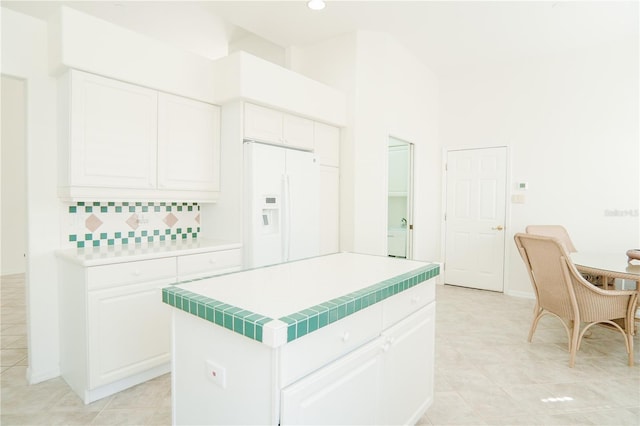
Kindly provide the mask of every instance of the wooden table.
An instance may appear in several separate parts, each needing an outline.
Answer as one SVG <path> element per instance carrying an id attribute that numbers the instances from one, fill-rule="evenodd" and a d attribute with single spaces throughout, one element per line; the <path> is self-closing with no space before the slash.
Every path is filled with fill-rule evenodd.
<path id="1" fill-rule="evenodd" d="M 636 290 L 640 290 L 640 262 L 636 261 L 629 263 L 627 257 L 624 252 L 616 253 L 575 252 L 571 254 L 571 259 L 580 272 L 589 274 L 601 277 L 601 282 L 604 290 L 608 288 L 608 278 L 616 278 L 634 281 L 636 282 Z"/>

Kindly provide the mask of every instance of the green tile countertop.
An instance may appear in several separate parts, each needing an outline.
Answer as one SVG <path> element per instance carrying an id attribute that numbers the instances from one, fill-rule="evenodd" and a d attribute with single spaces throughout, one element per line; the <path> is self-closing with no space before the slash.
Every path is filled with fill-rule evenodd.
<path id="1" fill-rule="evenodd" d="M 163 302 L 212 323 L 273 347 L 285 344 L 439 275 L 439 265 L 395 258 L 348 253 L 339 253 L 219 276 L 182 282 L 163 289 L 162 294 Z"/>
<path id="2" fill-rule="evenodd" d="M 241 248 L 242 244 L 226 241 L 198 238 L 197 239 L 154 242 L 146 244 L 135 244 L 111 246 L 63 249 L 56 252 L 57 256 L 79 264 L 83 266 L 94 266 L 167 257 L 195 254 L 207 252 L 237 249 Z"/>

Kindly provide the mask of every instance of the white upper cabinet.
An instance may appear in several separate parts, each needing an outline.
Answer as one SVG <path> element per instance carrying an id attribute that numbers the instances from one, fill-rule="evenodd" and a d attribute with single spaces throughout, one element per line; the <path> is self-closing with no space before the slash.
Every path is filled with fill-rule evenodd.
<path id="1" fill-rule="evenodd" d="M 103 78 L 89 74 L 73 72 L 71 76 L 71 119 L 69 185 L 80 186 L 147 189 L 156 187 L 157 96 L 157 92 L 129 84 Z"/>
<path id="2" fill-rule="evenodd" d="M 187 190 L 220 191 L 220 176 L 219 167 L 214 166 L 220 163 L 220 110 L 217 106 L 172 95 L 160 93 L 158 100 L 158 188 L 162 190 L 166 189 Z"/>
<path id="3" fill-rule="evenodd" d="M 314 151 L 314 121 L 288 114 L 283 114 L 283 135 L 284 143 L 287 145 L 311 151 Z"/>
<path id="4" fill-rule="evenodd" d="M 311 151 L 314 149 L 314 122 L 304 118 L 248 103 L 245 104 L 244 128 L 244 138 L 247 139 L 289 146 Z"/>
<path id="5" fill-rule="evenodd" d="M 338 128 L 318 122 L 314 122 L 314 142 L 315 152 L 318 157 L 320 164 L 328 166 L 339 167 L 339 152 L 340 132 Z"/>
<path id="6" fill-rule="evenodd" d="M 284 143 L 283 136 L 283 127 L 282 112 L 262 107 L 247 103 L 245 104 L 244 133 L 245 139 L 265 141 L 282 144 Z"/>
<path id="7" fill-rule="evenodd" d="M 130 200 L 215 201 L 219 195 L 220 145 L 220 112 L 217 106 L 172 95 L 71 69 L 61 80 L 60 105 L 60 161 L 59 196 L 72 200 Z"/>

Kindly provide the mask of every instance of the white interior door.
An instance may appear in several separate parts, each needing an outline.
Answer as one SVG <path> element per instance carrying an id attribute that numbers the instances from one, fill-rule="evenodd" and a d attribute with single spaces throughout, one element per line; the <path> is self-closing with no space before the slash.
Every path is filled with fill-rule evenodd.
<path id="1" fill-rule="evenodd" d="M 447 154 L 446 193 L 446 214 L 445 283 L 474 288 L 496 291 L 503 291 L 504 272 L 505 220 L 506 198 L 506 167 L 507 151 L 506 147 L 450 151 Z"/>

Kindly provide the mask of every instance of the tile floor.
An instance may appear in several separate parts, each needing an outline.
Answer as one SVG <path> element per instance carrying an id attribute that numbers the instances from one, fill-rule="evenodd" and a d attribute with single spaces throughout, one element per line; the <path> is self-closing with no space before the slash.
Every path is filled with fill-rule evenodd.
<path id="1" fill-rule="evenodd" d="M 628 368 L 622 337 L 607 329 L 597 328 L 579 351 L 575 368 L 569 368 L 565 333 L 557 321 L 549 317 L 543 319 L 531 345 L 526 341 L 533 305 L 532 300 L 511 297 L 501 294 L 448 286 L 437 286 L 436 356 L 435 402 L 417 424 L 422 425 L 640 425 L 640 375 L 639 338 L 635 339 L 636 366 Z M 170 376 L 166 375 L 85 406 L 60 377 L 30 387 L 25 380 L 27 360 L 23 276 L 2 276 L 1 289 L 1 409 L 0 425 L 87 425 L 92 424 L 167 425 L 171 423 Z"/>

